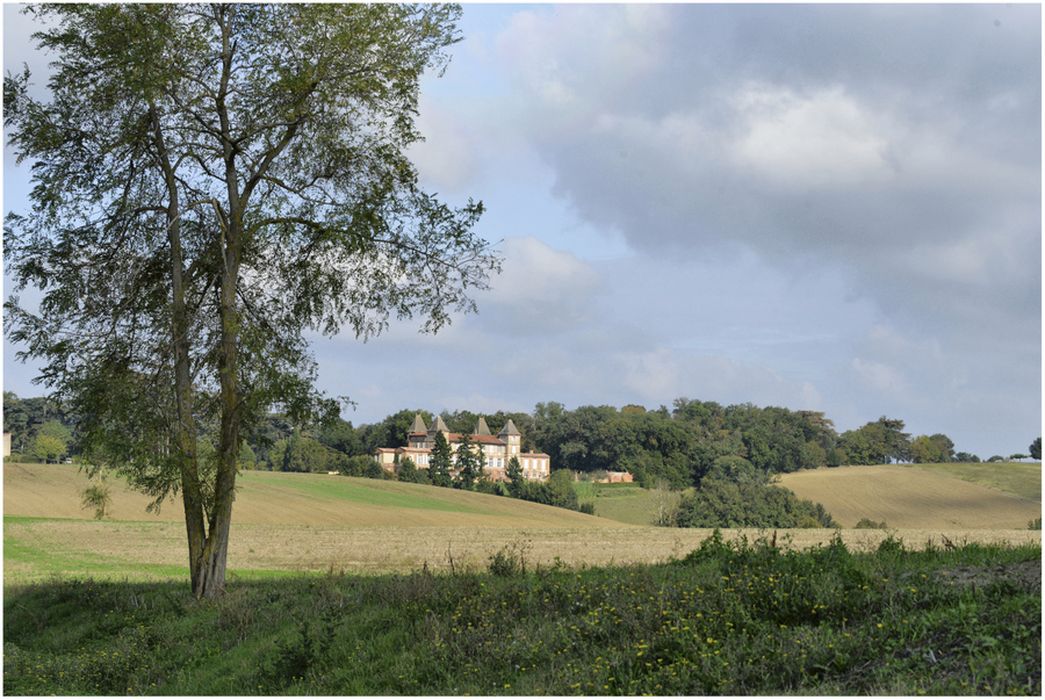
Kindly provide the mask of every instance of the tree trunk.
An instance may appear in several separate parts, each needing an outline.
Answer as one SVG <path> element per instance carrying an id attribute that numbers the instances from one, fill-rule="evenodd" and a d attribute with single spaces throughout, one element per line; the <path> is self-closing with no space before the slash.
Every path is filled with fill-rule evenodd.
<path id="1" fill-rule="evenodd" d="M 210 517 L 208 534 L 203 553 L 203 566 L 194 579 L 194 591 L 197 597 L 215 597 L 224 592 L 228 543 L 240 445 L 239 430 L 238 341 L 239 314 L 235 304 L 238 266 L 233 260 L 236 256 L 230 252 L 226 269 L 222 276 L 221 297 L 221 339 L 219 355 L 219 371 L 221 402 L 221 427 L 218 470 L 216 476 L 214 502 Z M 234 236 L 230 225 L 230 240 Z"/>
<path id="2" fill-rule="evenodd" d="M 193 594 L 200 596 L 196 583 L 202 565 L 205 540 L 204 507 L 199 478 L 193 395 L 191 378 L 189 336 L 189 321 L 185 297 L 184 264 L 180 233 L 181 217 L 178 184 L 165 143 L 157 109 L 153 104 L 149 107 L 159 164 L 163 173 L 168 197 L 168 204 L 166 213 L 172 290 L 172 344 L 175 362 L 175 399 L 177 410 L 177 420 L 174 437 L 179 468 L 189 556 L 190 579 L 193 583 Z"/>

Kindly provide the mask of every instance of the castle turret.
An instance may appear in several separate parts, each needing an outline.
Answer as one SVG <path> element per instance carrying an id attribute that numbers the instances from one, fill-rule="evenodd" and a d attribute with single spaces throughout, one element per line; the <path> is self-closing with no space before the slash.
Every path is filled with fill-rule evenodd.
<path id="1" fill-rule="evenodd" d="M 436 433 L 443 433 L 447 439 L 450 432 L 447 426 L 441 416 L 437 416 L 434 424 L 428 433 L 433 440 Z"/>
<path id="2" fill-rule="evenodd" d="M 479 417 L 474 433 L 474 434 L 479 435 L 491 436 L 492 434 L 486 422 L 484 417 Z"/>
<path id="3" fill-rule="evenodd" d="M 428 429 L 420 414 L 421 413 L 416 414 L 408 436 L 427 436 L 428 432 Z"/>
<path id="4" fill-rule="evenodd" d="M 507 445 L 507 454 L 508 458 L 520 454 L 521 434 L 514 424 L 510 417 L 505 425 L 501 430 L 498 435 Z"/>

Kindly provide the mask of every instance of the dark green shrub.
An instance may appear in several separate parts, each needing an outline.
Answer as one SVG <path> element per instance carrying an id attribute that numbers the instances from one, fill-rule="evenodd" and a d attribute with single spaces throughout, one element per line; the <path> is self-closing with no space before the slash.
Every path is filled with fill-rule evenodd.
<path id="1" fill-rule="evenodd" d="M 708 475 L 694 494 L 682 497 L 676 515 L 676 524 L 680 527 L 748 527 L 785 528 L 808 527 L 837 527 L 836 523 L 820 504 L 798 499 L 792 492 L 764 481 L 749 480 L 741 483 L 736 483 Z"/>
<path id="2" fill-rule="evenodd" d="M 863 518 L 857 522 L 854 527 L 857 529 L 885 529 L 888 527 L 886 521 L 877 522 L 868 518 Z"/>

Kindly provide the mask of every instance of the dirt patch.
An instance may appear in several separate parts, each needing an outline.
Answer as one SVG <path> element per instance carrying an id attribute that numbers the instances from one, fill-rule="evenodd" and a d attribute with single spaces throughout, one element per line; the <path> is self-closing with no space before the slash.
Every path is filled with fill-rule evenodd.
<path id="1" fill-rule="evenodd" d="M 1032 590 L 1041 590 L 1042 569 L 1040 561 L 1028 561 L 1018 563 L 981 567 L 963 566 L 936 572 L 941 581 L 948 584 L 960 586 L 983 586 L 1004 580 L 1014 582 L 1021 588 Z"/>

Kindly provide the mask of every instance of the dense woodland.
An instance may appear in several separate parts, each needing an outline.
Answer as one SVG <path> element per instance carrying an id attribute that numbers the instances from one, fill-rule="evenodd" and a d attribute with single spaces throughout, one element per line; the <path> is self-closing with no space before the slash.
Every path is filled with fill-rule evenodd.
<path id="1" fill-rule="evenodd" d="M 700 484 L 717 463 L 742 461 L 765 475 L 823 466 L 901 462 L 980 461 L 976 455 L 956 451 L 953 441 L 944 434 L 909 436 L 902 420 L 882 417 L 859 428 L 838 433 L 830 419 L 820 412 L 740 404 L 723 406 L 718 403 L 680 398 L 672 406 L 649 410 L 641 406 L 582 406 L 570 411 L 557 402 L 539 403 L 532 414 L 500 411 L 484 416 L 495 435 L 510 417 L 523 434 L 523 449 L 548 452 L 554 468 L 586 473 L 618 469 L 629 470 L 646 487 L 662 481 L 677 489 Z M 285 471 L 337 471 L 350 474 L 380 476 L 370 456 L 376 448 L 403 446 L 414 416 L 419 413 L 430 424 L 436 415 L 422 409 L 404 409 L 377 423 L 356 426 L 340 418 L 322 425 L 296 426 L 282 415 L 273 414 L 243 443 L 241 467 Z M 77 419 L 46 398 L 23 398 L 4 392 L 4 430 L 11 433 L 14 453 L 44 461 L 58 461 L 77 455 Z M 472 431 L 480 415 L 463 410 L 440 414 L 452 432 Z M 1014 454 L 1008 458 L 1040 457 L 1040 437 L 1029 446 L 1030 455 Z"/>

